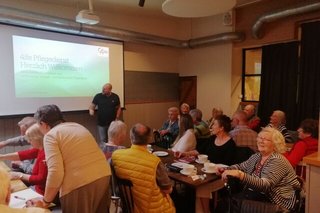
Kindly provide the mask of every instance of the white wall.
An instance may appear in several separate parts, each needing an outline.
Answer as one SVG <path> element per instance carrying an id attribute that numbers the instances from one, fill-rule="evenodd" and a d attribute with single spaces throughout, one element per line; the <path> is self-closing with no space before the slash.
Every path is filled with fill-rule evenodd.
<path id="1" fill-rule="evenodd" d="M 203 119 L 206 120 L 211 116 L 211 112 L 213 107 L 219 107 L 223 109 L 224 113 L 228 115 L 230 114 L 231 79 L 231 44 L 226 45 L 219 45 L 198 49 L 186 51 L 182 57 L 180 61 L 180 74 L 185 76 L 194 75 L 198 76 L 197 89 L 197 108 L 201 109 L 203 113 Z"/>
<path id="2" fill-rule="evenodd" d="M 197 89 L 197 108 L 201 109 L 203 113 L 203 119 L 205 120 L 211 117 L 211 112 L 213 107 L 218 107 L 222 108 L 225 114 L 229 115 L 232 113 L 231 108 L 231 86 L 232 52 L 232 43 L 224 43 L 211 46 L 194 49 L 186 49 L 179 60 L 179 73 L 183 76 L 198 76 Z M 232 31 L 233 26 L 224 26 L 222 23 L 222 14 L 207 18 L 201 18 L 193 20 L 190 27 L 190 31 L 193 38 L 203 37 Z"/>

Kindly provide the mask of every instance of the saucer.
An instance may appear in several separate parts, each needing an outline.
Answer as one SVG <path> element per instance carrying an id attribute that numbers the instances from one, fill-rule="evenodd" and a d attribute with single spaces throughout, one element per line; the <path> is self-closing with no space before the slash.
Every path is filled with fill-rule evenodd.
<path id="1" fill-rule="evenodd" d="M 168 152 L 162 151 L 157 151 L 153 152 L 153 154 L 159 157 L 167 156 L 168 154 Z"/>
<path id="2" fill-rule="evenodd" d="M 180 162 L 177 162 L 173 163 L 170 165 L 183 169 L 184 165 L 187 165 L 187 163 Z"/>
<path id="3" fill-rule="evenodd" d="M 196 159 L 195 162 L 199 164 L 203 164 L 207 162 L 208 162 L 208 160 L 204 162 L 199 161 L 199 159 Z"/>
<path id="4" fill-rule="evenodd" d="M 215 171 L 208 171 L 204 168 L 201 168 L 201 171 L 208 174 L 213 174 L 217 172 Z"/>
<path id="5" fill-rule="evenodd" d="M 217 168 L 218 167 L 224 168 L 229 167 L 228 165 L 220 164 L 216 164 Z"/>
<path id="6" fill-rule="evenodd" d="M 187 176 L 191 176 L 196 174 L 196 172 L 194 171 L 190 173 L 186 173 L 184 170 L 180 170 L 180 173 Z"/>

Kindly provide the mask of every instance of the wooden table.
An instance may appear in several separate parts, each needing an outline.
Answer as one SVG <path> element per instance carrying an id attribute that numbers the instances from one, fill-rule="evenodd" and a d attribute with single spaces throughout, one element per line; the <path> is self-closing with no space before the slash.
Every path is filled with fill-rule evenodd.
<path id="1" fill-rule="evenodd" d="M 27 186 L 22 182 L 24 181 L 18 180 L 11 180 L 11 192 L 14 192 L 22 190 L 27 188 Z M 9 172 L 10 171 L 12 170 L 2 161 L 0 161 L 0 168 L 1 168 Z"/>
<path id="2" fill-rule="evenodd" d="M 180 182 L 192 187 L 197 187 L 204 184 L 220 179 L 219 175 L 213 174 L 207 174 L 205 179 L 200 179 L 193 181 L 191 177 L 182 174 L 178 172 L 176 172 L 169 170 L 168 173 L 169 176 L 172 180 Z M 156 146 L 153 146 L 153 151 L 165 151 L 169 153 L 169 155 L 162 157 L 160 157 L 161 161 L 166 165 L 171 164 L 175 162 L 179 162 L 178 159 L 175 159 L 171 150 L 167 150 Z M 203 164 L 199 164 L 195 162 L 193 163 L 189 163 L 193 165 L 197 168 L 197 174 L 200 175 L 206 174 L 201 171 L 202 167 L 203 169 Z"/>
<path id="3" fill-rule="evenodd" d="M 186 200 L 185 205 L 190 205 L 186 208 L 194 209 L 194 212 L 202 212 L 202 207 L 200 201 L 200 199 L 196 197 L 196 192 L 198 187 L 202 186 L 209 183 L 215 184 L 216 190 L 214 194 L 215 198 L 217 196 L 216 191 L 222 188 L 223 188 L 223 183 L 219 180 L 221 180 L 220 176 L 219 176 L 215 174 L 207 174 L 205 179 L 200 179 L 200 178 L 194 181 L 191 177 L 182 174 L 178 172 L 176 172 L 169 170 L 168 172 L 168 176 L 173 180 L 176 182 L 184 184 L 191 188 L 192 190 L 189 200 Z M 171 164 L 175 162 L 180 162 L 174 156 L 172 151 L 171 150 L 167 150 L 156 146 L 152 146 L 153 151 L 165 151 L 169 153 L 169 155 L 161 157 L 159 157 L 164 164 L 166 165 Z M 195 162 L 193 163 L 189 163 L 193 165 L 197 168 L 197 174 L 200 175 L 206 174 L 201 171 L 202 167 L 203 169 L 203 164 L 199 164 Z M 214 198 L 215 202 L 217 201 Z"/>
<path id="4" fill-rule="evenodd" d="M 320 185 L 320 152 L 316 152 L 316 153 L 311 154 L 303 158 L 303 161 L 306 166 L 306 186 L 305 184 L 306 193 L 305 212 L 308 213 L 319 212 L 318 201 L 319 203 Z"/>

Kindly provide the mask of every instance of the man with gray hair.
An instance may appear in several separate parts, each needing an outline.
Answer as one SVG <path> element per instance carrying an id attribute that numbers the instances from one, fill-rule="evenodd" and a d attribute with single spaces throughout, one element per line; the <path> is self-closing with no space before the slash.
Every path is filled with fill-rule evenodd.
<path id="1" fill-rule="evenodd" d="M 154 131 L 155 139 L 155 141 L 158 147 L 159 146 L 164 148 L 168 148 L 172 146 L 171 145 L 175 140 L 177 137 L 179 133 L 179 124 L 178 120 L 179 114 L 179 109 L 176 107 L 170 107 L 168 110 L 168 119 L 164 122 L 162 127 L 157 131 Z M 157 141 L 158 138 L 161 141 Z"/>
<path id="2" fill-rule="evenodd" d="M 260 124 L 261 122 L 260 118 L 257 116 L 256 115 L 256 109 L 254 105 L 253 104 L 249 104 L 245 106 L 243 110 L 247 115 L 248 124 L 247 124 L 249 128 L 257 132 L 259 132 L 261 128 Z"/>
<path id="3" fill-rule="evenodd" d="M 26 139 L 25 136 L 26 130 L 31 126 L 36 123 L 36 119 L 30 116 L 27 116 L 23 118 L 18 122 L 18 126 L 20 130 L 20 136 L 10 138 L 0 142 L 0 149 L 5 147 L 8 146 L 23 146 L 30 145 Z M 27 174 L 31 174 L 32 172 L 33 166 L 35 162 L 35 158 L 30 160 L 18 161 L 13 161 L 11 162 L 12 168 L 18 170 L 22 171 Z"/>
<path id="4" fill-rule="evenodd" d="M 275 110 L 270 117 L 270 123 L 266 126 L 271 127 L 272 127 L 276 129 L 281 132 L 284 137 L 286 142 L 288 143 L 292 143 L 293 142 L 293 138 L 292 137 L 288 131 L 285 125 L 286 123 L 286 116 L 284 112 L 280 110 Z"/>
<path id="5" fill-rule="evenodd" d="M 134 212 L 175 212 L 174 206 L 169 194 L 172 192 L 172 183 L 168 176 L 165 166 L 158 157 L 150 153 L 147 149 L 147 144 L 151 142 L 152 136 L 152 131 L 149 127 L 137 122 L 131 129 L 130 132 L 131 147 L 127 149 L 119 149 L 113 152 L 112 157 L 112 162 L 114 166 L 115 172 L 118 177 L 123 179 L 127 179 L 131 181 L 133 185 Z"/>

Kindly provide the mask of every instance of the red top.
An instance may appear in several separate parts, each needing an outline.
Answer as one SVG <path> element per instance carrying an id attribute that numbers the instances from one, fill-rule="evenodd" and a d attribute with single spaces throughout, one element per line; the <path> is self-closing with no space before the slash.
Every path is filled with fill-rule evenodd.
<path id="1" fill-rule="evenodd" d="M 33 185 L 35 185 L 35 190 L 39 193 L 43 195 L 44 195 L 44 193 L 46 181 L 48 171 L 47 166 L 45 160 L 45 156 L 44 149 L 40 149 L 32 148 L 31 149 L 20 151 L 18 153 L 20 161 L 21 160 L 32 159 L 36 159 L 36 161 L 33 168 L 32 173 L 29 179 L 29 183 Z"/>
<path id="2" fill-rule="evenodd" d="M 249 128 L 257 132 L 261 131 L 260 130 L 260 118 L 256 116 L 253 117 L 249 120 L 247 125 L 248 125 Z"/>
<path id="3" fill-rule="evenodd" d="M 304 156 L 311 154 L 318 151 L 318 141 L 317 139 L 310 136 L 306 138 L 301 140 L 301 139 L 295 143 L 290 151 L 285 153 L 284 156 L 286 157 L 293 167 L 296 167 L 300 161 L 301 161 Z"/>

